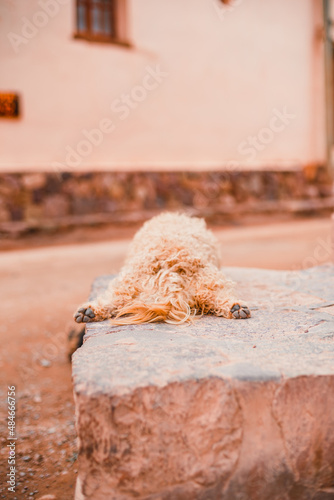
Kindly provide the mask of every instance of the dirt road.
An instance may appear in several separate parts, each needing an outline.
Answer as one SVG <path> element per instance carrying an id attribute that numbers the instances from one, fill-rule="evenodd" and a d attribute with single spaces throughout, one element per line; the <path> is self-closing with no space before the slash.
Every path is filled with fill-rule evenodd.
<path id="1" fill-rule="evenodd" d="M 7 412 L 5 405 L 7 386 L 15 385 L 17 406 L 16 415 L 17 436 L 16 455 L 17 479 L 16 494 L 9 496 L 4 475 L 0 478 L 0 498 L 40 498 L 47 493 L 60 500 L 73 499 L 76 470 L 76 449 L 70 365 L 67 361 L 65 331 L 76 305 L 85 300 L 94 277 L 101 274 L 116 273 L 122 264 L 129 241 L 123 240 L 88 244 L 62 245 L 26 250 L 7 251 L 0 254 L 1 310 L 0 334 L 1 348 L 0 366 L 1 370 L 1 412 Z M 223 265 L 283 269 L 296 269 L 324 263 L 330 260 L 330 220 L 326 218 L 220 230 L 215 230 L 221 245 Z M 1 451 L 2 471 L 8 471 L 7 431 L 1 428 L 2 444 Z"/>

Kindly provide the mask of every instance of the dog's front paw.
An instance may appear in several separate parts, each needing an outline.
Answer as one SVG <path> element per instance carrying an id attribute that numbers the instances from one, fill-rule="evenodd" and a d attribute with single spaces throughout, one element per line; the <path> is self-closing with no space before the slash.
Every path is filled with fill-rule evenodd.
<path id="1" fill-rule="evenodd" d="M 89 306 L 83 306 L 79 308 L 78 308 L 75 314 L 74 313 L 74 318 L 77 323 L 86 323 L 90 322 L 95 321 L 96 315 L 92 308 Z"/>
<path id="2" fill-rule="evenodd" d="M 230 311 L 232 315 L 232 318 L 239 319 L 246 319 L 250 317 L 252 315 L 251 314 L 247 306 L 244 305 L 234 304 Z"/>

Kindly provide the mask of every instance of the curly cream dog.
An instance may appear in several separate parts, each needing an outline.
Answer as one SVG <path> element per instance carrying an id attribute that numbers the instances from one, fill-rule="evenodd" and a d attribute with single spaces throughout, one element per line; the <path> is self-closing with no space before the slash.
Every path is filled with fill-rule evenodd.
<path id="1" fill-rule="evenodd" d="M 121 325 L 163 321 L 176 324 L 188 322 L 197 315 L 212 314 L 226 318 L 244 319 L 250 317 L 250 312 L 247 306 L 241 305 L 233 294 L 232 285 L 218 268 L 219 263 L 217 243 L 212 232 L 207 229 L 204 220 L 187 216 L 183 214 L 164 213 L 146 222 L 136 234 L 131 245 L 128 257 L 118 276 L 111 281 L 106 292 L 95 300 L 81 305 L 77 310 L 74 316 L 77 323 L 103 320 L 111 318 L 113 324 Z"/>

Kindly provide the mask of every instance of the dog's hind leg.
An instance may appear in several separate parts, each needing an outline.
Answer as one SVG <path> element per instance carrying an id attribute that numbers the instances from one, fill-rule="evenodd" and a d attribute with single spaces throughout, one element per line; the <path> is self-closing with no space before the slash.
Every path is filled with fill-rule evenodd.
<path id="1" fill-rule="evenodd" d="M 77 323 L 81 323 L 96 322 L 111 318 L 115 313 L 115 308 L 112 304 L 107 296 L 103 296 L 95 300 L 87 302 L 78 307 L 74 314 L 74 318 Z"/>
<path id="2" fill-rule="evenodd" d="M 201 300 L 203 299 L 197 295 L 196 300 L 197 309 L 200 311 L 202 310 L 205 314 L 212 314 L 223 317 L 229 319 L 245 319 L 250 318 L 251 314 L 247 306 L 242 304 L 242 302 L 233 297 L 220 292 L 212 292 L 209 294 L 205 293 L 205 301 Z"/>
<path id="3" fill-rule="evenodd" d="M 196 309 L 203 312 L 205 314 L 212 314 L 229 319 L 245 319 L 250 318 L 251 314 L 247 306 L 240 301 L 236 299 L 233 293 L 232 285 L 221 272 L 215 273 L 215 277 L 210 271 L 207 275 L 203 273 L 200 280 L 199 280 L 195 296 Z"/>
<path id="4" fill-rule="evenodd" d="M 137 290 L 132 285 L 131 278 L 124 276 L 123 277 L 112 280 L 107 289 L 102 295 L 97 297 L 95 300 L 89 301 L 79 306 L 74 314 L 74 318 L 77 323 L 97 322 L 112 318 L 117 315 L 118 311 L 124 307 L 128 303 L 137 295 Z"/>
<path id="5" fill-rule="evenodd" d="M 99 296 L 95 299 L 84 303 L 79 306 L 76 310 L 74 314 L 74 318 L 77 323 L 99 322 L 110 318 L 116 314 L 117 307 L 116 302 L 116 296 L 115 292 L 117 288 L 116 281 L 114 278 L 109 284 L 108 288 Z"/>
<path id="6" fill-rule="evenodd" d="M 230 310 L 230 317 L 233 319 L 247 319 L 252 316 L 251 315 L 250 311 L 247 305 L 241 305 L 241 303 L 237 301 L 236 300 Z"/>

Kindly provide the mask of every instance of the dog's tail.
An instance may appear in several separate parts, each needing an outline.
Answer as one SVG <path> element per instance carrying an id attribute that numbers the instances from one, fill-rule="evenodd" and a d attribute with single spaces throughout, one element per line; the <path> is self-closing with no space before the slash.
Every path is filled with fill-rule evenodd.
<path id="1" fill-rule="evenodd" d="M 196 310 L 192 310 L 188 304 L 184 301 L 178 300 L 174 300 L 164 303 L 155 303 L 147 304 L 137 301 L 124 307 L 119 310 L 117 316 L 110 321 L 114 325 L 124 325 L 159 322 L 164 322 L 173 324 L 177 324 L 191 322 L 193 317 L 196 315 Z"/>

